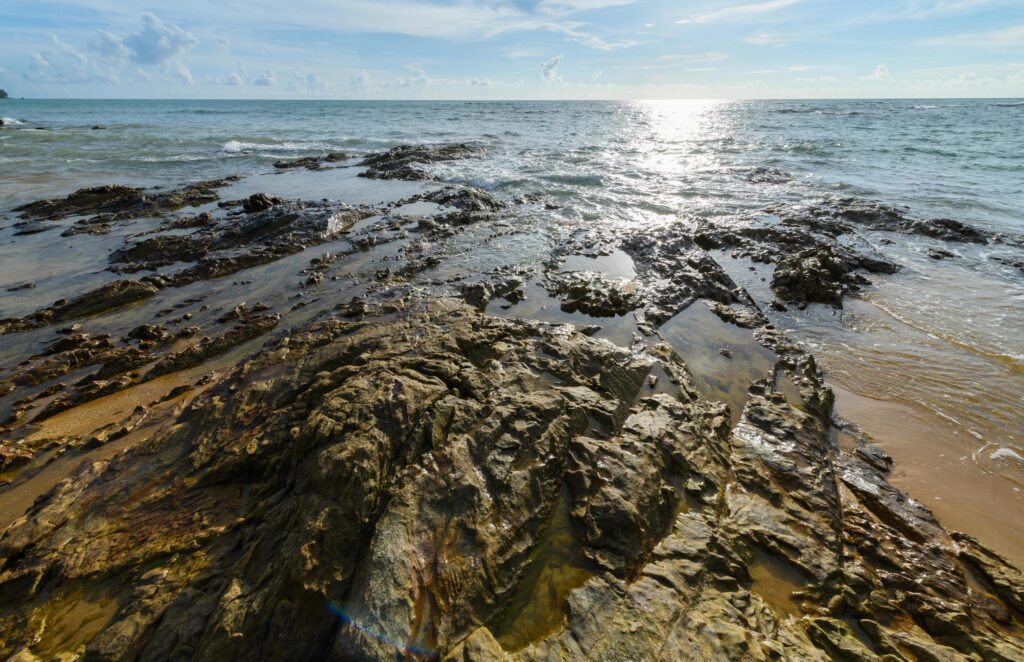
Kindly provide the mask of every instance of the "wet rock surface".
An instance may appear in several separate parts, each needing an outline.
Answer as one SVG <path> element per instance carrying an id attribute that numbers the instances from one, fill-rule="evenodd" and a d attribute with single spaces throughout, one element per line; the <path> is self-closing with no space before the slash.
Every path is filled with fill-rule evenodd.
<path id="1" fill-rule="evenodd" d="M 132 280 L 118 280 L 82 295 L 70 301 L 59 300 L 51 306 L 25 318 L 0 320 L 0 334 L 27 330 L 65 321 L 94 315 L 144 300 L 157 294 L 158 288 L 148 283 Z"/>
<path id="2" fill-rule="evenodd" d="M 55 221 L 70 217 L 83 217 L 64 232 L 66 236 L 82 233 L 101 234 L 109 231 L 112 224 L 140 218 L 157 216 L 186 207 L 196 207 L 217 201 L 219 197 L 217 190 L 238 179 L 236 176 L 222 179 L 196 183 L 172 191 L 148 190 L 118 185 L 111 185 L 81 189 L 62 199 L 48 199 L 24 205 L 15 209 L 27 223 L 37 218 Z"/>
<path id="3" fill-rule="evenodd" d="M 721 265 L 734 257 L 760 266 L 777 306 L 837 306 L 875 279 L 901 276 L 885 252 L 885 233 L 916 234 L 938 243 L 1012 245 L 1017 240 L 954 222 L 916 220 L 900 209 L 849 199 L 713 219 L 691 217 L 640 229 L 556 233 L 543 260 L 530 265 L 502 262 L 526 215 L 548 213 L 538 198 L 514 203 L 475 187 L 425 185 L 413 197 L 373 206 L 297 200 L 245 190 L 181 216 L 161 209 L 146 228 L 108 237 L 98 268 L 113 280 L 65 300 L 38 284 L 45 309 L 0 322 L 5 352 L 0 375 L 0 656 L 18 659 L 850 659 L 1023 659 L 1024 579 L 1015 567 L 970 536 L 945 529 L 926 508 L 889 484 L 892 457 L 846 426 L 856 443 L 837 445 L 834 400 L 813 357 L 785 337 Z M 369 178 L 423 180 L 427 163 L 481 155 L 477 146 L 456 144 L 401 147 L 365 158 Z M 58 228 L 140 205 L 138 189 L 104 187 L 32 208 Z M 748 172 L 766 185 L 783 183 L 779 172 Z"/>
<path id="4" fill-rule="evenodd" d="M 835 448 L 828 436 L 830 421 L 806 404 L 828 396 L 813 363 L 794 349 L 782 356 L 809 401 L 793 404 L 767 384 L 755 385 L 740 422 L 730 431 L 720 407 L 699 397 L 683 363 L 670 353 L 661 357 L 673 380 L 671 392 L 641 396 L 655 360 L 556 326 L 495 319 L 453 302 L 405 302 L 392 314 L 318 323 L 269 344 L 137 447 L 108 461 L 84 467 L 0 535 L 3 654 L 45 654 L 63 620 L 51 616 L 84 605 L 99 612 L 93 627 L 62 640 L 90 657 L 232 657 L 386 659 L 396 657 L 619 659 L 666 655 L 680 659 L 917 658 L 921 650 L 1005 660 L 1021 655 L 1019 573 L 969 538 L 949 536 L 926 510 L 891 487 L 877 467 Z M 544 575 L 549 538 L 565 527 L 570 566 Z M 559 598 L 552 606 L 539 597 L 550 591 Z M 968 581 L 991 588 L 968 593 Z"/>
<path id="5" fill-rule="evenodd" d="M 360 176 L 372 179 L 394 179 L 412 181 L 430 180 L 434 177 L 422 169 L 421 165 L 447 161 L 459 160 L 481 155 L 481 150 L 475 146 L 463 143 L 448 143 L 436 145 L 401 145 L 386 151 L 372 154 L 364 158 L 359 164 L 368 168 Z"/>
<path id="6" fill-rule="evenodd" d="M 351 158 L 351 155 L 340 152 L 331 152 L 325 155 L 305 157 L 293 160 L 279 160 L 274 163 L 274 167 L 281 170 L 300 168 L 312 170 L 319 170 L 327 164 L 331 164 L 341 162 Z"/>

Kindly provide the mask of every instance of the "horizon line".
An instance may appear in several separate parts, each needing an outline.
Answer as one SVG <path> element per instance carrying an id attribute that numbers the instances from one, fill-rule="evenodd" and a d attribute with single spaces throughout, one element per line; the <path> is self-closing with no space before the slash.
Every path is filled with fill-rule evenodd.
<path id="1" fill-rule="evenodd" d="M 265 97 L 259 98 L 145 97 L 25 97 L 9 96 L 5 98 L 0 98 L 0 102 L 9 101 L 216 101 L 239 102 L 247 101 L 270 102 L 388 102 L 405 103 L 438 102 L 474 102 L 478 103 L 517 102 L 537 103 L 542 102 L 562 103 L 567 102 L 638 102 L 671 101 L 735 102 L 748 101 L 894 101 L 949 100 L 969 101 L 974 100 L 1024 100 L 1024 96 L 986 96 L 964 97 L 934 96 L 906 97 L 756 97 L 737 97 L 733 98 L 713 97 L 672 97 L 638 98 L 498 98 L 489 99 L 469 98 L 392 99 L 333 97 L 311 98 L 306 97 L 298 98 Z"/>

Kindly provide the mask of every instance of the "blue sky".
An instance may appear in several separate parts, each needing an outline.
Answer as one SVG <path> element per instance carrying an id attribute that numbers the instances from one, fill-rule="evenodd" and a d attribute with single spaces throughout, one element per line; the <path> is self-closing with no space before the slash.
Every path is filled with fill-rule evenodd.
<path id="1" fill-rule="evenodd" d="M 4 0 L 0 21 L 0 86 L 15 96 L 48 97 L 297 98 L 635 98 L 922 97 L 1024 96 L 1024 0 L 751 0 L 727 2 L 668 0 L 189 0 L 150 4 L 120 0 Z"/>

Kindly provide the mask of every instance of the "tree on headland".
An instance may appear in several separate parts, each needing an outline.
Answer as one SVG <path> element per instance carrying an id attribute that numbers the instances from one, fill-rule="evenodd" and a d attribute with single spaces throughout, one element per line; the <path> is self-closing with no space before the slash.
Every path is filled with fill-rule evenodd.
<path id="1" fill-rule="evenodd" d="M 8 95 L 5 90 L 1 89 L 0 90 L 0 99 L 3 99 L 8 98 Z"/>

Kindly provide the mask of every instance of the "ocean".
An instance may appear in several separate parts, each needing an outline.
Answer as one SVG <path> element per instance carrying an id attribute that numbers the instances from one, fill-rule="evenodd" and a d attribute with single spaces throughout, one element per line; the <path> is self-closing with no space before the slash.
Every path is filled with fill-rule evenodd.
<path id="1" fill-rule="evenodd" d="M 6 228 L 16 205 L 108 182 L 160 188 L 229 175 L 263 177 L 278 159 L 342 151 L 355 155 L 408 143 L 466 141 L 482 147 L 487 157 L 433 165 L 441 180 L 475 185 L 507 199 L 537 194 L 557 204 L 516 219 L 521 239 L 497 256 L 482 249 L 463 258 L 484 268 L 538 263 L 555 242 L 580 228 L 637 229 L 700 218 L 723 222 L 760 209 L 798 208 L 826 198 L 851 197 L 904 207 L 913 217 L 953 219 L 995 232 L 1024 235 L 1024 101 L 983 100 L 520 102 L 194 101 L 0 100 L 0 107 L 0 220 Z M 1014 246 L 956 244 L 951 259 L 935 260 L 928 253 L 935 239 L 866 231 L 865 238 L 902 268 L 897 275 L 880 277 L 839 311 L 824 306 L 770 313 L 774 322 L 815 353 L 839 395 L 839 412 L 876 437 L 898 459 L 895 481 L 953 525 L 972 523 L 994 531 L 1024 517 L 1024 273 L 1013 261 L 1024 257 Z M 70 282 L 76 277 L 58 249 L 41 245 L 31 253 L 0 250 L 0 290 L 31 276 L 38 284 Z M 280 180 L 278 195 L 309 198 L 342 198 L 358 190 L 337 186 L 330 176 L 299 173 Z M 0 316 L 26 313 L 49 302 L 30 291 L 0 296 Z M 771 299 L 763 274 L 737 262 L 729 273 L 758 299 Z"/>

